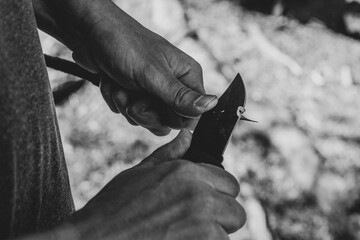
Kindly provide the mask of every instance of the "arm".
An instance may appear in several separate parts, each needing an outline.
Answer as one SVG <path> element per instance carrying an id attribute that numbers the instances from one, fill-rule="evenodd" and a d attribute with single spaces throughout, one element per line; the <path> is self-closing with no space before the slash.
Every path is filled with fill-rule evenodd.
<path id="1" fill-rule="evenodd" d="M 34 0 L 34 7 L 39 27 L 61 41 L 73 51 L 73 58 L 81 66 L 93 72 L 101 72 L 103 76 L 100 87 L 102 95 L 112 111 L 123 114 L 130 123 L 140 125 L 159 135 L 165 135 L 169 133 L 171 128 L 179 128 L 190 127 L 196 122 L 195 118 L 214 107 L 217 102 L 216 96 L 206 95 L 203 85 L 202 70 L 199 64 L 193 59 L 158 35 L 148 30 L 120 9 L 109 0 L 95 0 L 91 1 L 83 0 L 46 1 L 42 0 Z"/>
<path id="2" fill-rule="evenodd" d="M 38 27 L 45 32 L 54 37 L 68 47 L 73 51 L 79 46 L 80 46 L 84 40 L 85 32 L 81 32 L 76 29 L 82 29 L 75 26 L 79 25 L 77 18 L 67 13 L 65 3 L 63 7 L 59 1 L 53 0 L 45 1 L 47 0 L 33 0 L 33 6 L 37 22 Z M 71 20 L 64 21 L 64 19 L 70 18 L 73 23 L 69 24 Z"/>

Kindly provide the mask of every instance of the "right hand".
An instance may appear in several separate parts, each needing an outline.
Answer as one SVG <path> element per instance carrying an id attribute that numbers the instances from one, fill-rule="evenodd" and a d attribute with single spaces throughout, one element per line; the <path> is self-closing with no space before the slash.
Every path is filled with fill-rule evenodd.
<path id="1" fill-rule="evenodd" d="M 215 107 L 218 101 L 216 96 L 206 94 L 203 84 L 203 76 L 201 66 L 192 58 L 160 36 L 147 29 L 123 11 L 112 0 L 33 0 L 33 5 L 36 15 L 37 24 L 41 29 L 61 41 L 73 51 L 73 59 L 82 67 L 94 73 L 101 73 L 100 91 L 104 99 L 113 112 L 120 113 L 133 125 L 139 125 L 160 136 L 167 135 L 173 129 L 194 128 L 201 114 Z"/>
<path id="2" fill-rule="evenodd" d="M 243 208 L 235 199 L 239 192 L 239 186 L 235 178 L 230 174 L 222 169 L 206 164 L 195 164 L 185 160 L 180 160 L 190 145 L 191 139 L 191 133 L 184 129 L 173 141 L 157 150 L 138 165 L 118 175 L 108 184 L 82 209 L 73 216 L 71 223 L 79 234 L 80 239 L 133 239 L 140 240 L 145 239 L 168 240 L 185 239 L 189 240 L 212 239 L 220 240 L 228 239 L 228 234 L 237 230 L 245 223 L 246 215 Z"/>
<path id="3" fill-rule="evenodd" d="M 122 114 L 132 125 L 139 125 L 160 136 L 169 134 L 171 129 L 194 128 L 201 114 L 212 109 L 218 102 L 216 95 L 207 95 L 204 90 L 202 68 L 198 62 L 160 36 L 144 27 L 119 8 L 111 1 L 85 1 L 89 4 L 83 4 L 79 1 L 72 1 L 78 9 L 82 7 L 87 14 L 81 17 L 84 29 L 92 29 L 84 33 L 84 40 L 80 46 L 73 50 L 73 58 L 78 64 L 93 72 L 102 73 L 100 89 L 104 99 L 112 111 Z"/>

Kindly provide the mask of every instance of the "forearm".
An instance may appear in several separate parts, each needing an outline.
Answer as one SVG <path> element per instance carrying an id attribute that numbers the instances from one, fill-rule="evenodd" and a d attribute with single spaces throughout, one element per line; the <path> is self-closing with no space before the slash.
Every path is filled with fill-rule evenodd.
<path id="1" fill-rule="evenodd" d="M 81 239 L 77 231 L 75 231 L 74 227 L 67 225 L 65 226 L 61 226 L 49 231 L 37 233 L 19 237 L 15 239 L 11 239 L 14 240 L 79 240 Z"/>
<path id="2" fill-rule="evenodd" d="M 113 3 L 109 0 L 53 0 L 33 0 L 33 6 L 38 26 L 40 29 L 59 40 L 72 50 L 76 49 L 83 44 L 89 32 L 96 23 L 101 20 L 101 19 L 109 9 L 114 8 Z"/>

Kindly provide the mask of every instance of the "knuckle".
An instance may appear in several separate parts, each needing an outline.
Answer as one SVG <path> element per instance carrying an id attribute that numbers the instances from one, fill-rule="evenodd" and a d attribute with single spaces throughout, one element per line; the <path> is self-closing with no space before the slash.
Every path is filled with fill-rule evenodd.
<path id="1" fill-rule="evenodd" d="M 175 160 L 177 161 L 173 161 L 174 167 L 174 174 L 179 177 L 188 176 L 188 174 L 193 172 L 195 167 L 195 164 L 189 161 L 183 160 Z"/>
<path id="2" fill-rule="evenodd" d="M 201 207 L 202 210 L 206 212 L 210 211 L 214 208 L 216 200 L 213 194 L 212 194 L 207 191 L 203 191 L 201 192 L 200 192 L 197 198 L 199 207 Z"/>
<path id="3" fill-rule="evenodd" d="M 192 90 L 181 84 L 181 86 L 177 87 L 174 96 L 174 101 L 173 103 L 174 107 L 179 107 L 183 105 L 186 101 L 186 97 Z M 180 86 L 180 81 L 179 84 Z"/>
<path id="4" fill-rule="evenodd" d="M 177 159 L 175 160 L 167 161 L 161 164 L 163 165 L 163 166 L 166 170 L 166 181 L 171 182 L 180 186 L 181 186 L 181 189 L 186 189 L 191 188 L 191 182 L 193 182 L 191 178 L 188 177 L 191 175 L 192 169 L 192 163 L 188 161 L 184 160 Z M 154 152 L 154 155 L 158 156 L 159 154 L 163 154 L 162 148 L 160 148 Z"/>
<path id="5" fill-rule="evenodd" d="M 208 219 L 211 214 L 216 206 L 216 201 L 213 195 L 210 191 L 206 190 L 202 187 L 197 185 L 192 185 L 189 189 L 189 196 L 190 214 L 195 215 L 197 218 L 202 219 Z"/>
<path id="6" fill-rule="evenodd" d="M 192 182 L 194 183 L 190 183 L 187 187 L 187 189 L 186 193 L 189 198 L 190 202 L 191 200 L 192 205 L 196 205 L 195 206 L 199 205 L 200 199 L 201 201 L 201 197 L 204 193 L 203 192 L 204 190 L 202 186 L 199 186 L 199 184 L 195 182 L 196 183 Z"/>

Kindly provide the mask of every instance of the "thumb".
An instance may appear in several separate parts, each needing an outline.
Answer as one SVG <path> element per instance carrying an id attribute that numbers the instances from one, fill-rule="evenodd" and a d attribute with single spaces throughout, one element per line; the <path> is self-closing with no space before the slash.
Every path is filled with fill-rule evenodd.
<path id="1" fill-rule="evenodd" d="M 178 135 L 170 142 L 169 143 L 164 145 L 156 150 L 149 156 L 143 160 L 141 164 L 151 164 L 155 165 L 160 163 L 163 162 L 180 158 L 185 154 L 189 147 L 191 142 L 192 136 L 191 132 L 187 129 L 182 129 Z"/>
<path id="2" fill-rule="evenodd" d="M 217 102 L 217 97 L 214 95 L 209 95 L 199 92 L 192 88 L 187 86 L 177 78 L 170 72 L 158 72 L 156 75 L 157 80 L 155 85 L 153 89 L 154 94 L 161 98 L 164 102 L 171 106 L 173 111 L 182 116 L 191 118 L 196 117 L 209 110 L 216 106 Z M 193 79 L 193 81 L 197 81 L 197 79 Z"/>

